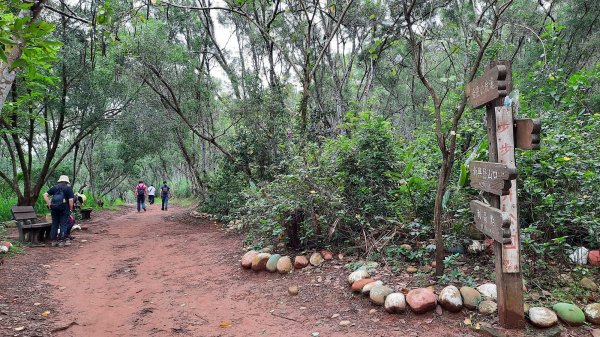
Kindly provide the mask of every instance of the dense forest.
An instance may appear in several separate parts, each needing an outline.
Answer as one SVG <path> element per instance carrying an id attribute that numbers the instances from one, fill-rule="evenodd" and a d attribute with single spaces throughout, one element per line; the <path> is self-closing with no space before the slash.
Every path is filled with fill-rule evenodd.
<path id="1" fill-rule="evenodd" d="M 197 198 L 201 209 L 246 234 L 246 245 L 261 247 L 282 242 L 295 249 L 329 246 L 347 250 L 376 261 L 431 261 L 435 247 L 453 252 L 483 235 L 473 227 L 469 203 L 480 194 L 469 186 L 468 163 L 489 158 L 484 109 L 471 109 L 465 88 L 491 61 L 508 60 L 512 65 L 513 90 L 509 95 L 520 116 L 542 119 L 541 150 L 516 152 L 523 249 L 528 272 L 546 268 L 549 256 L 562 262 L 573 247 L 600 248 L 600 49 L 600 2 L 593 0 L 185 0 L 34 0 L 8 0 L 0 2 L 0 220 L 9 220 L 11 205 L 35 205 L 40 213 L 45 211 L 41 196 L 63 174 L 69 175 L 75 190 L 87 195 L 90 204 L 116 205 L 133 202 L 133 187 L 139 179 L 157 185 L 165 179 L 172 185 L 175 198 Z M 420 248 L 409 251 L 400 246 L 408 241 Z"/>

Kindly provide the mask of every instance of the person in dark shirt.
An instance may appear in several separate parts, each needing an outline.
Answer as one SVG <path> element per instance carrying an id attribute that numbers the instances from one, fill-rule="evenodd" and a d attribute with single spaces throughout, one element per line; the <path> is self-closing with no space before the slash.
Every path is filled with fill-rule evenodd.
<path id="1" fill-rule="evenodd" d="M 163 184 L 160 189 L 162 204 L 161 210 L 167 211 L 168 209 L 168 204 L 169 198 L 173 197 L 172 196 L 171 191 L 169 186 L 168 186 L 166 181 L 164 181 Z"/>
<path id="2" fill-rule="evenodd" d="M 50 234 L 51 246 L 55 247 L 57 246 L 61 247 L 71 245 L 70 241 L 66 239 L 69 218 L 74 209 L 74 192 L 70 185 L 69 177 L 63 174 L 58 180 L 57 184 L 48 190 L 43 196 L 48 208 L 51 210 L 52 222 Z M 60 227 L 60 237 L 58 234 L 58 230 Z"/>

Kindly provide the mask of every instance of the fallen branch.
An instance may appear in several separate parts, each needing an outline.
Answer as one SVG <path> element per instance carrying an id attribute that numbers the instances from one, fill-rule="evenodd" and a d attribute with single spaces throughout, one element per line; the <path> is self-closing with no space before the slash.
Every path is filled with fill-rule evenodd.
<path id="1" fill-rule="evenodd" d="M 271 313 L 272 315 L 277 317 L 289 320 L 294 321 L 298 323 L 302 323 L 302 322 L 295 319 L 279 315 L 272 312 Z"/>

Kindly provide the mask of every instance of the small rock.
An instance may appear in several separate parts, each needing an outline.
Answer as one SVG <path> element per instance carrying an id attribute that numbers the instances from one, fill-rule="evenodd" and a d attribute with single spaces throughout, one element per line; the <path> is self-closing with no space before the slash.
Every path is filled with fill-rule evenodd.
<path id="1" fill-rule="evenodd" d="M 383 285 L 383 282 L 381 281 L 374 281 L 376 282 L 369 283 L 364 286 L 363 287 L 361 291 L 362 294 L 368 297 L 372 288 L 378 285 Z"/>
<path id="2" fill-rule="evenodd" d="M 577 247 L 569 256 L 570 260 L 574 263 L 576 264 L 583 265 L 587 264 L 589 251 L 587 248 L 583 247 Z"/>
<path id="3" fill-rule="evenodd" d="M 558 317 L 566 323 L 572 326 L 577 326 L 582 325 L 585 321 L 585 315 L 581 309 L 574 304 L 566 303 L 558 303 L 553 306 L 553 309 L 556 313 Z"/>
<path id="4" fill-rule="evenodd" d="M 592 304 L 588 304 L 584 309 L 584 313 L 587 320 L 589 322 L 596 325 L 600 325 L 600 303 L 594 303 Z"/>
<path id="5" fill-rule="evenodd" d="M 350 274 L 348 277 L 348 282 L 349 284 L 353 284 L 356 281 L 364 278 L 368 278 L 370 276 L 368 272 L 366 270 L 362 269 L 358 269 Z"/>
<path id="6" fill-rule="evenodd" d="M 351 322 L 348 320 L 343 320 L 339 322 L 339 325 L 342 326 L 346 326 L 350 325 Z"/>
<path id="7" fill-rule="evenodd" d="M 469 253 L 473 254 L 477 254 L 482 252 L 485 250 L 485 246 L 483 242 L 478 240 L 472 240 L 471 244 L 468 245 L 467 250 Z"/>
<path id="8" fill-rule="evenodd" d="M 271 254 L 273 251 L 274 247 L 271 245 L 265 247 L 260 250 L 260 253 L 267 253 Z"/>
<path id="9" fill-rule="evenodd" d="M 9 249 L 7 246 L 1 245 L 0 245 L 0 252 L 2 253 L 6 253 L 10 250 Z"/>
<path id="10" fill-rule="evenodd" d="M 443 314 L 443 310 L 441 306 L 439 304 L 438 306 L 437 304 L 436 309 L 435 311 L 437 315 L 441 316 Z"/>
<path id="11" fill-rule="evenodd" d="M 308 267 L 309 262 L 305 256 L 299 255 L 301 256 L 296 256 L 294 260 L 294 268 L 297 269 L 301 269 L 306 267 L 307 265 Z"/>
<path id="12" fill-rule="evenodd" d="M 558 321 L 557 315 L 551 310 L 547 308 L 541 307 L 533 307 L 529 309 L 528 314 L 530 320 L 532 324 L 538 327 L 542 328 L 546 328 L 555 325 Z"/>
<path id="13" fill-rule="evenodd" d="M 461 294 L 458 288 L 452 285 L 451 285 L 444 288 L 440 293 L 438 299 L 439 303 L 443 308 L 452 312 L 457 312 L 463 309 L 463 303 L 462 299 Z"/>
<path id="14" fill-rule="evenodd" d="M 283 257 L 282 257 L 278 260 L 276 268 L 279 273 L 284 274 L 290 273 L 292 271 L 293 267 L 290 256 L 285 256 Z"/>
<path id="15" fill-rule="evenodd" d="M 560 280 L 561 281 L 566 284 L 569 285 L 573 283 L 574 283 L 574 281 L 572 277 L 568 274 L 560 274 L 559 278 Z"/>
<path id="16" fill-rule="evenodd" d="M 403 244 L 398 247 L 404 250 L 409 252 L 412 251 L 412 246 L 409 244 Z"/>
<path id="17" fill-rule="evenodd" d="M 373 314 L 377 312 L 377 309 L 371 309 L 370 311 L 369 309 L 369 314 Z M 389 295 L 388 296 L 389 298 Z M 387 298 L 386 299 L 387 301 Z"/>
<path id="18" fill-rule="evenodd" d="M 595 282 L 590 279 L 586 277 L 583 277 L 580 282 L 580 285 L 584 288 L 592 291 L 596 291 L 598 290 L 598 286 Z"/>
<path id="19" fill-rule="evenodd" d="M 266 265 L 266 269 L 270 272 L 276 272 L 277 270 L 277 264 L 279 260 L 281 257 L 281 255 L 277 254 L 273 254 L 268 260 Z"/>
<path id="20" fill-rule="evenodd" d="M 340 316 L 340 314 L 334 314 L 330 317 L 332 318 L 336 318 Z"/>
<path id="21" fill-rule="evenodd" d="M 428 289 L 421 288 L 410 290 L 406 297 L 406 302 L 414 312 L 419 313 L 423 313 L 436 308 L 437 302 L 436 297 L 434 293 Z"/>
<path id="22" fill-rule="evenodd" d="M 477 289 L 481 294 L 481 295 L 490 299 L 496 300 L 497 298 L 497 292 L 496 285 L 492 283 L 486 283 L 488 284 L 483 284 L 477 287 Z"/>
<path id="23" fill-rule="evenodd" d="M 411 273 L 415 273 L 419 270 L 417 268 L 413 266 L 409 266 L 406 270 L 407 272 L 413 274 Z"/>
<path id="24" fill-rule="evenodd" d="M 422 273 L 429 273 L 431 272 L 433 268 L 429 265 L 424 265 L 426 266 L 423 266 L 419 268 Z"/>
<path id="25" fill-rule="evenodd" d="M 241 266 L 245 268 L 250 269 L 252 265 L 252 261 L 257 254 L 258 256 L 258 252 L 253 250 L 250 250 L 243 255 L 241 262 Z"/>
<path id="26" fill-rule="evenodd" d="M 376 281 L 370 278 L 364 278 L 366 279 L 362 279 L 355 281 L 352 285 L 352 291 L 357 292 L 361 292 L 363 287 L 368 284 Z"/>
<path id="27" fill-rule="evenodd" d="M 404 294 L 400 293 L 391 293 L 385 298 L 384 307 L 387 313 L 401 313 L 405 311 L 406 309 L 406 302 Z"/>
<path id="28" fill-rule="evenodd" d="M 385 298 L 394 291 L 393 290 L 393 289 L 389 287 L 381 285 L 377 285 L 379 286 L 374 286 L 370 291 L 370 298 L 371 302 L 377 305 L 383 305 L 385 302 Z"/>
<path id="29" fill-rule="evenodd" d="M 478 310 L 479 308 L 479 313 L 483 315 L 491 315 L 495 313 L 497 309 L 497 305 L 495 302 L 488 300 L 483 300 L 479 305 Z"/>
<path id="30" fill-rule="evenodd" d="M 468 309 L 472 310 L 476 310 L 482 300 L 481 294 L 475 289 L 470 287 L 464 286 L 460 288 L 460 292 L 462 296 L 463 301 L 463 305 Z"/>
<path id="31" fill-rule="evenodd" d="M 260 253 L 256 255 L 255 255 L 252 261 L 252 263 L 251 267 L 253 271 L 261 271 L 266 270 L 266 265 L 268 261 L 271 256 L 271 254 L 267 253 Z"/>
<path id="32" fill-rule="evenodd" d="M 310 264 L 316 267 L 320 266 L 323 263 L 324 259 L 320 252 L 314 252 L 310 257 Z"/>
<path id="33" fill-rule="evenodd" d="M 327 250 L 322 250 L 321 252 L 321 256 L 322 254 L 324 260 L 328 261 L 333 259 L 333 253 L 331 251 Z"/>
<path id="34" fill-rule="evenodd" d="M 299 291 L 299 290 L 298 286 L 292 286 L 288 287 L 288 293 L 293 296 L 298 295 Z"/>

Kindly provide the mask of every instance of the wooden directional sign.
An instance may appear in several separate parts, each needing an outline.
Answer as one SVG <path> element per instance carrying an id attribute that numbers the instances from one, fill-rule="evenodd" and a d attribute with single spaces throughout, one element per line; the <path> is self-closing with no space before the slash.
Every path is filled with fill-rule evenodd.
<path id="1" fill-rule="evenodd" d="M 516 172 L 516 168 L 508 166 L 504 164 L 488 162 L 473 161 L 469 164 L 470 172 L 470 183 L 471 187 L 500 196 L 509 194 L 509 192 L 511 185 L 511 180 L 516 179 L 517 174 Z"/>
<path id="2" fill-rule="evenodd" d="M 507 96 L 512 88 L 511 79 L 509 72 L 508 66 L 504 64 L 499 64 L 487 69 L 482 76 L 468 83 L 466 87 L 466 91 L 470 105 L 474 108 L 478 108 L 493 101 L 502 96 Z"/>
<path id="3" fill-rule="evenodd" d="M 511 243 L 510 223 L 511 222 L 508 214 L 490 206 L 486 205 L 482 202 L 473 200 L 470 204 L 471 211 L 474 215 L 475 225 L 480 231 L 489 236 L 496 241 L 503 244 Z"/>
<path id="4" fill-rule="evenodd" d="M 538 119 L 514 119 L 514 140 L 516 148 L 527 149 L 540 150 L 540 143 L 541 121 Z"/>

